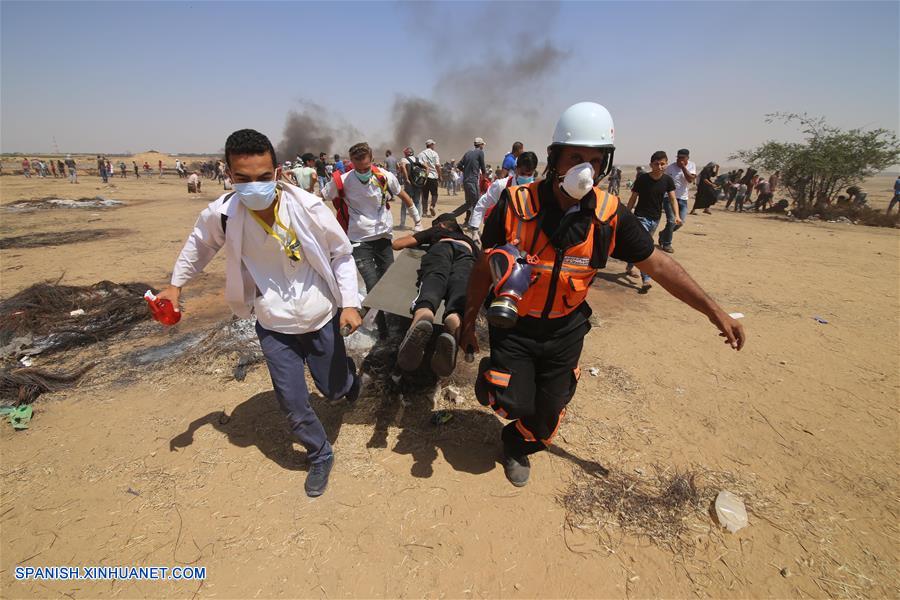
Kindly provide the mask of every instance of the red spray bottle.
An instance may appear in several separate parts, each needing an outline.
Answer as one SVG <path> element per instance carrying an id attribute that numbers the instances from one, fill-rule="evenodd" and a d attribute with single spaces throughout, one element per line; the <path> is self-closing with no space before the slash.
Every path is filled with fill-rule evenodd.
<path id="1" fill-rule="evenodd" d="M 149 290 L 144 293 L 144 298 L 148 304 L 152 317 L 161 324 L 169 326 L 174 325 L 180 321 L 181 315 L 180 311 L 176 311 L 171 301 L 167 299 L 160 299 Z"/>

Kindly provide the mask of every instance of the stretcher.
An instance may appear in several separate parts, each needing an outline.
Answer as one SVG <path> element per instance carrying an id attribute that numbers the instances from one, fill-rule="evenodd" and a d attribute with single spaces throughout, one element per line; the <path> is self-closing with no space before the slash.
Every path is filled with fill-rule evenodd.
<path id="1" fill-rule="evenodd" d="M 362 303 L 364 308 L 372 310 L 379 310 L 407 318 L 412 317 L 411 308 L 413 303 L 418 294 L 417 279 L 417 272 L 420 267 L 421 259 L 426 253 L 424 250 L 408 248 L 399 252 L 395 257 L 394 262 L 374 287 L 367 294 Z M 441 323 L 444 310 L 443 303 L 437 309 L 434 322 Z"/>

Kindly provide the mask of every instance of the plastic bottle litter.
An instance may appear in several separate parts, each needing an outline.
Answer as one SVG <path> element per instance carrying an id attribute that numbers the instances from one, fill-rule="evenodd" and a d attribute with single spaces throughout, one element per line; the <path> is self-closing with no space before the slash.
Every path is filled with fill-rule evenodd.
<path id="1" fill-rule="evenodd" d="M 161 324 L 169 326 L 174 325 L 180 321 L 181 313 L 175 309 L 172 303 L 167 299 L 160 299 L 149 290 L 144 293 L 144 298 L 148 304 L 153 318 Z"/>
<path id="2" fill-rule="evenodd" d="M 745 506 L 742 500 L 732 493 L 724 490 L 719 492 L 715 502 L 715 508 L 717 517 L 720 524 L 733 534 L 749 524 Z"/>

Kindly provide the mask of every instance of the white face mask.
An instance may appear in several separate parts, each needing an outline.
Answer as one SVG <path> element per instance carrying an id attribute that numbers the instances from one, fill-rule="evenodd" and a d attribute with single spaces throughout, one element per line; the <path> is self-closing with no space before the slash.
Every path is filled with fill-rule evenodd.
<path id="1" fill-rule="evenodd" d="M 593 169 L 590 163 L 584 162 L 570 168 L 562 179 L 561 187 L 569 196 L 575 199 L 580 200 L 590 192 L 594 183 L 593 178 L 594 176 Z"/>
<path id="2" fill-rule="evenodd" d="M 276 189 L 276 185 L 275 181 L 261 182 L 235 183 L 233 186 L 241 202 L 250 210 L 263 210 L 269 207 L 272 203 L 275 197 Z"/>

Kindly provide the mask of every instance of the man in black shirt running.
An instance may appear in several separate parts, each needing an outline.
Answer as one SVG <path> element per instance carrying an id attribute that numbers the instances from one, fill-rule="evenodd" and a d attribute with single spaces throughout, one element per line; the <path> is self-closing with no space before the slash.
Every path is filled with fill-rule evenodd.
<path id="1" fill-rule="evenodd" d="M 633 185 L 627 208 L 633 211 L 636 218 L 641 225 L 648 233 L 652 237 L 660 222 L 665 202 L 669 202 L 672 207 L 676 226 L 681 224 L 674 192 L 676 186 L 672 177 L 665 173 L 668 161 L 665 151 L 657 151 L 650 157 L 651 172 L 641 172 Z M 642 284 L 639 293 L 646 294 L 651 287 L 649 274 L 641 272 Z M 633 263 L 628 263 L 626 272 L 630 276 L 636 276 Z"/>

